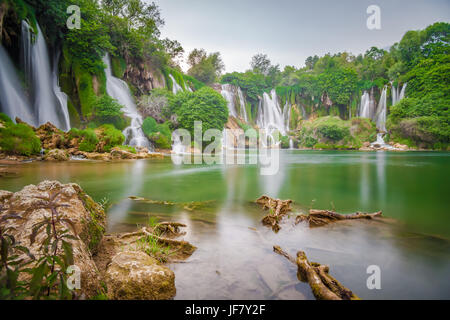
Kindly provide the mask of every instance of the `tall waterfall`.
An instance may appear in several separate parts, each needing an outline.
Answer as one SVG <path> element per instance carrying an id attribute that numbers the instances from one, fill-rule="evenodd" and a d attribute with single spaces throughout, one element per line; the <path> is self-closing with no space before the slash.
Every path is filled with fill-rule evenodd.
<path id="1" fill-rule="evenodd" d="M 48 122 L 63 130 L 69 130 L 70 128 L 68 121 L 67 100 L 59 99 L 57 95 L 62 96 L 56 78 L 56 85 L 54 77 L 57 77 L 57 70 L 52 74 L 46 42 L 39 25 L 37 25 L 38 34 L 35 36 L 27 22 L 22 21 L 22 49 L 21 56 L 26 79 L 31 90 L 32 96 L 35 121 L 39 125 Z"/>
<path id="2" fill-rule="evenodd" d="M 0 110 L 9 116 L 13 120 L 17 117 L 30 124 L 36 126 L 37 124 L 31 110 L 30 103 L 27 99 L 27 96 L 17 76 L 17 74 L 12 62 L 9 57 L 5 49 L 0 44 Z"/>
<path id="3" fill-rule="evenodd" d="M 172 90 L 173 94 L 177 94 L 178 92 L 183 91 L 183 88 L 177 83 L 175 79 L 172 75 L 173 74 L 169 74 L 169 76 L 172 81 Z"/>
<path id="4" fill-rule="evenodd" d="M 235 86 L 230 84 L 223 84 L 221 88 L 222 88 L 221 93 L 223 97 L 227 100 L 227 104 L 229 111 L 230 115 L 237 118 L 239 116 L 246 122 L 248 122 L 248 117 L 246 109 L 246 103 L 245 98 L 240 87 Z M 237 99 L 239 104 L 239 113 L 236 107 L 236 103 Z"/>
<path id="5" fill-rule="evenodd" d="M 359 109 L 359 117 L 367 118 L 372 119 L 374 118 L 375 112 L 376 102 L 373 96 L 373 88 L 369 94 L 366 90 L 361 97 L 361 101 Z"/>
<path id="6" fill-rule="evenodd" d="M 287 102 L 283 110 L 281 110 L 275 90 L 273 89 L 270 94 L 264 93 L 261 101 L 260 99 L 259 111 L 257 117 L 257 124 L 260 129 L 265 129 L 269 133 L 276 129 L 283 135 L 286 135 L 289 130 L 290 105 Z"/>
<path id="7" fill-rule="evenodd" d="M 400 89 L 400 86 L 396 87 L 393 85 L 391 86 L 392 104 L 393 105 L 397 104 L 398 102 L 404 98 L 406 89 L 407 83 L 404 83 L 401 90 Z M 400 91 L 399 93 L 399 89 Z"/>
<path id="8" fill-rule="evenodd" d="M 131 146 L 142 147 L 147 147 L 150 151 L 152 148 L 150 143 L 141 129 L 143 121 L 142 116 L 138 113 L 137 108 L 130 93 L 129 88 L 126 82 L 113 76 L 112 73 L 109 54 L 104 56 L 103 61 L 107 67 L 105 71 L 107 82 L 107 91 L 108 95 L 115 99 L 123 106 L 122 110 L 126 116 L 131 119 L 131 123 L 129 127 L 125 128 L 123 132 L 126 138 L 125 143 Z"/>
<path id="9" fill-rule="evenodd" d="M 52 73 L 52 79 L 53 90 L 57 98 L 64 116 L 64 123 L 66 130 L 70 130 L 70 119 L 68 109 L 68 97 L 65 93 L 61 91 L 59 84 L 58 67 L 60 55 L 60 51 L 55 55 L 54 59 L 54 63 Z"/>
<path id="10" fill-rule="evenodd" d="M 382 132 L 386 132 L 386 125 L 387 105 L 386 101 L 387 91 L 387 86 L 385 86 L 382 91 L 375 118 L 376 125 L 378 130 Z"/>

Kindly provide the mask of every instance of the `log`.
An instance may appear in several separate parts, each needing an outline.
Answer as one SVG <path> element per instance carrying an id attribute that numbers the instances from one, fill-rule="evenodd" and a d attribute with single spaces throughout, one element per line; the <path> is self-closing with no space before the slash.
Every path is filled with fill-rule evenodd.
<path id="1" fill-rule="evenodd" d="M 374 213 L 364 213 L 358 212 L 350 214 L 341 214 L 333 211 L 325 210 L 320 210 L 312 209 L 309 211 L 309 215 L 301 214 L 296 217 L 296 224 L 305 221 L 309 222 L 309 227 L 317 227 L 325 225 L 329 223 L 341 220 L 364 219 L 370 219 L 381 216 L 383 212 L 379 211 Z"/>
<path id="2" fill-rule="evenodd" d="M 292 257 L 278 246 L 273 246 L 273 251 L 283 256 L 293 263 L 297 265 L 300 280 L 308 283 L 312 290 L 313 294 L 317 300 L 359 300 L 359 298 L 348 289 L 341 284 L 329 274 L 329 267 L 321 264 L 309 261 L 303 251 L 298 251 L 297 258 Z"/>

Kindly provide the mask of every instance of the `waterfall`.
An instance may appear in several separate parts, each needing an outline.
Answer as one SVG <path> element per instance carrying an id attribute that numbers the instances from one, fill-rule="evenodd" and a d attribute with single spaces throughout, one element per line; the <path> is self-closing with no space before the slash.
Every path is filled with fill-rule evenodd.
<path id="1" fill-rule="evenodd" d="M 399 91 L 400 87 L 391 86 L 392 104 L 393 105 L 397 104 L 398 102 L 404 98 L 406 89 L 407 83 L 404 83 L 400 92 Z M 392 85 L 392 82 L 391 83 Z"/>
<path id="2" fill-rule="evenodd" d="M 270 95 L 265 92 L 259 106 L 260 106 L 258 114 L 257 123 L 260 129 L 264 129 L 269 133 L 276 129 L 283 135 L 286 135 L 289 130 L 289 125 L 290 107 L 287 102 L 283 111 L 281 110 L 275 90 L 273 89 Z"/>
<path id="3" fill-rule="evenodd" d="M 21 56 L 26 79 L 32 91 L 34 114 L 38 125 L 50 122 L 62 130 L 67 130 L 71 127 L 67 123 L 68 114 L 67 111 L 67 105 L 61 105 L 65 101 L 58 100 L 53 83 L 52 74 L 47 47 L 44 36 L 38 24 L 37 27 L 38 34 L 35 37 L 26 21 L 22 21 L 22 51 Z M 60 92 L 59 85 L 58 88 L 58 95 Z"/>
<path id="4" fill-rule="evenodd" d="M 221 87 L 221 93 L 223 97 L 227 100 L 227 104 L 230 115 L 236 118 L 239 116 L 247 123 L 248 121 L 248 117 L 246 107 L 246 103 L 245 98 L 241 89 L 242 88 L 229 84 L 223 84 Z M 236 104 L 237 99 L 239 103 L 239 112 L 237 111 Z"/>
<path id="5" fill-rule="evenodd" d="M 177 154 L 184 154 L 188 153 L 185 146 L 182 142 L 179 135 L 174 132 L 172 135 L 173 139 L 172 149 L 172 153 Z"/>
<path id="6" fill-rule="evenodd" d="M 138 147 L 146 147 L 150 150 L 152 150 L 151 144 L 141 129 L 143 121 L 142 116 L 138 113 L 137 108 L 130 93 L 129 88 L 126 82 L 113 76 L 112 73 L 109 55 L 105 55 L 103 61 L 107 67 L 105 71 L 107 83 L 106 81 L 108 95 L 115 99 L 123 106 L 122 110 L 126 116 L 131 119 L 131 123 L 129 127 L 125 128 L 123 132 L 126 138 L 125 144 Z"/>
<path id="7" fill-rule="evenodd" d="M 385 86 L 382 91 L 375 118 L 376 125 L 378 130 L 382 132 L 386 132 L 386 115 L 387 109 L 386 111 L 387 106 L 386 104 L 387 86 Z"/>
<path id="8" fill-rule="evenodd" d="M 5 49 L 0 44 L 0 110 L 7 115 L 14 121 L 17 116 L 22 120 L 36 127 L 36 122 L 31 112 L 30 104 L 19 80 L 15 69 Z"/>
<path id="9" fill-rule="evenodd" d="M 359 111 L 359 116 L 365 118 L 371 118 L 370 115 L 370 97 L 367 91 L 364 91 L 364 92 L 361 98 L 360 110 Z"/>
<path id="10" fill-rule="evenodd" d="M 182 93 L 183 89 L 178 83 L 177 83 L 175 79 L 172 75 L 173 74 L 169 74 L 169 76 L 172 81 L 172 90 L 173 94 L 176 94 L 181 91 Z"/>
<path id="11" fill-rule="evenodd" d="M 66 131 L 70 130 L 70 119 L 68 109 L 68 97 L 65 93 L 61 91 L 61 89 L 59 85 L 58 66 L 60 56 L 60 52 L 59 52 L 55 55 L 52 76 L 53 81 L 52 79 L 53 90 L 60 104 L 61 109 L 63 112 L 64 120 L 64 124 Z"/>

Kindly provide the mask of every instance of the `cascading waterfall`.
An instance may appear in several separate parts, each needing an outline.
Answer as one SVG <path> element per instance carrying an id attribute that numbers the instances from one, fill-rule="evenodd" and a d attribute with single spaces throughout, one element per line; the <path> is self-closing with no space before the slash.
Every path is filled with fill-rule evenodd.
<path id="1" fill-rule="evenodd" d="M 63 92 L 61 90 L 60 86 L 59 86 L 58 67 L 59 60 L 60 56 L 60 52 L 59 52 L 55 55 L 52 76 L 52 80 L 53 90 L 60 104 L 61 110 L 63 111 L 64 121 L 64 125 L 66 129 L 66 130 L 70 130 L 70 119 L 67 104 L 68 100 L 68 96 Z"/>
<path id="2" fill-rule="evenodd" d="M 221 93 L 223 97 L 227 100 L 227 104 L 230 115 L 236 118 L 239 116 L 247 123 L 248 121 L 248 117 L 246 109 L 246 103 L 245 98 L 240 88 L 230 84 L 223 84 L 221 88 L 222 88 Z M 236 104 L 236 98 L 239 103 L 239 112 L 237 111 Z"/>
<path id="3" fill-rule="evenodd" d="M 289 130 L 289 119 L 290 112 L 287 111 L 291 108 L 287 103 L 284 109 L 284 112 L 281 110 L 275 90 L 273 89 L 270 94 L 264 93 L 263 96 L 262 101 L 260 101 L 260 109 L 258 115 L 257 124 L 261 129 L 265 129 L 268 133 L 274 130 L 278 130 L 282 135 L 286 135 Z"/>
<path id="4" fill-rule="evenodd" d="M 386 110 L 387 106 L 386 102 L 387 90 L 387 86 L 385 86 L 382 91 L 380 98 L 380 99 L 375 117 L 376 126 L 379 131 L 386 132 Z"/>
<path id="5" fill-rule="evenodd" d="M 58 100 L 57 94 L 61 93 L 58 84 L 54 85 L 47 47 L 44 37 L 39 25 L 37 25 L 38 34 L 35 37 L 26 21 L 22 21 L 22 61 L 26 79 L 31 89 L 32 96 L 35 121 L 39 125 L 50 122 L 62 130 L 69 130 L 71 125 L 67 122 L 68 117 L 67 104 L 62 106 L 63 100 Z M 56 87 L 58 92 L 54 91 Z M 54 74 L 57 76 L 57 72 Z"/>
<path id="6" fill-rule="evenodd" d="M 391 89 L 392 101 L 392 105 L 396 105 L 399 101 L 403 99 L 405 95 L 405 91 L 406 89 L 407 83 L 404 83 L 401 90 L 400 89 L 400 86 L 396 87 L 393 84 L 392 86 L 392 81 L 391 84 Z M 399 89 L 400 91 L 399 93 Z"/>
<path id="7" fill-rule="evenodd" d="M 17 117 L 26 122 L 36 127 L 37 124 L 31 110 L 30 103 L 27 99 L 27 96 L 17 76 L 17 74 L 12 62 L 9 57 L 5 49 L 0 44 L 0 110 L 7 115 L 13 120 Z"/>
<path id="8" fill-rule="evenodd" d="M 152 147 L 142 130 L 143 117 L 138 113 L 137 108 L 130 93 L 127 83 L 122 80 L 117 78 L 112 75 L 111 65 L 109 55 L 105 55 L 103 61 L 107 67 L 105 71 L 106 75 L 107 94 L 115 99 L 123 106 L 122 110 L 126 116 L 131 119 L 131 123 L 129 127 L 125 128 L 123 132 L 126 138 L 125 144 L 138 147 L 146 147 L 150 151 Z"/>
<path id="9" fill-rule="evenodd" d="M 176 93 L 180 92 L 184 91 L 182 87 L 177 83 L 174 77 L 170 74 L 169 75 L 169 76 L 172 81 L 172 90 L 173 94 L 178 94 Z"/>

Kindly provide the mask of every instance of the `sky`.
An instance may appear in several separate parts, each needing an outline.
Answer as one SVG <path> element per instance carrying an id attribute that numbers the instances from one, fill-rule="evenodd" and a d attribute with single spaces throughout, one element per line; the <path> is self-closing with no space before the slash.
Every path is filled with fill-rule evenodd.
<path id="1" fill-rule="evenodd" d="M 355 54 L 363 53 L 372 46 L 386 49 L 400 40 L 406 31 L 422 29 L 435 22 L 450 22 L 450 0 L 282 0 L 153 0 L 159 7 L 165 23 L 161 30 L 162 37 L 179 41 L 185 50 L 185 58 L 193 48 L 203 48 L 208 52 L 220 52 L 225 65 L 226 72 L 242 72 L 250 68 L 251 57 L 258 53 L 264 53 L 268 55 L 273 64 L 280 64 L 281 70 L 287 65 L 302 67 L 306 58 L 313 55 L 321 56 L 327 53 L 334 53 L 346 51 Z M 366 22 L 370 15 L 366 12 L 369 5 L 376 5 L 380 7 L 381 30 L 368 30 Z M 188 65 L 181 63 L 182 68 L 186 71 Z"/>

